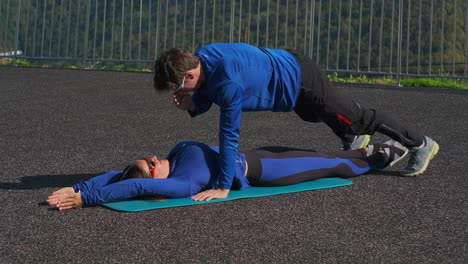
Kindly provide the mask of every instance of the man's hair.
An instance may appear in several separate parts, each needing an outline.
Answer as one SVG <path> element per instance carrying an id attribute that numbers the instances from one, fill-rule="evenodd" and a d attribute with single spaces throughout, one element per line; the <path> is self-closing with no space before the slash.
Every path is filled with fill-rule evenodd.
<path id="1" fill-rule="evenodd" d="M 146 174 L 140 170 L 137 166 L 133 165 L 128 165 L 124 170 L 121 175 L 119 179 L 119 181 L 136 178 L 152 178 L 151 175 L 147 174 Z"/>
<path id="2" fill-rule="evenodd" d="M 198 66 L 199 62 L 199 58 L 188 50 L 176 48 L 173 48 L 161 54 L 155 62 L 154 77 L 154 88 L 158 91 L 173 89 L 177 88 L 182 82 L 184 74 L 189 70 L 194 69 Z"/>

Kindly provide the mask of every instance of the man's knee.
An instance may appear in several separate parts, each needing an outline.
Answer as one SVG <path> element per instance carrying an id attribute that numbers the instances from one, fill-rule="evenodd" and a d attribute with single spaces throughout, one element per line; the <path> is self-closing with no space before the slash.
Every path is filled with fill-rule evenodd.
<path id="1" fill-rule="evenodd" d="M 298 99 L 295 107 L 294 110 L 299 117 L 303 120 L 309 122 L 321 122 L 321 117 L 320 119 L 321 112 L 321 108 L 314 97 L 303 90 L 301 90 L 301 93 Z"/>
<path id="2" fill-rule="evenodd" d="M 302 112 L 297 112 L 296 110 L 296 113 L 303 121 L 316 123 L 321 122 L 322 122 L 321 118 L 317 115 L 313 114 L 306 114 Z"/>

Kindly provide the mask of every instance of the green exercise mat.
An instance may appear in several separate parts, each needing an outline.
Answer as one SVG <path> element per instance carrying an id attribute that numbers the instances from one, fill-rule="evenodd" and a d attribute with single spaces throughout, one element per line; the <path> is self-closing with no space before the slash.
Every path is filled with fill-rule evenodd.
<path id="1" fill-rule="evenodd" d="M 351 185 L 353 181 L 339 178 L 324 178 L 318 180 L 301 183 L 293 185 L 277 187 L 253 187 L 243 190 L 233 190 L 229 192 L 229 196 L 224 199 L 216 199 L 209 201 L 193 201 L 192 199 L 188 198 L 169 199 L 161 201 L 135 200 L 130 200 L 101 204 L 104 206 L 118 211 L 133 212 L 156 209 L 184 206 L 197 205 L 228 201 L 238 199 L 259 197 L 305 191 L 329 188 L 342 186 Z"/>

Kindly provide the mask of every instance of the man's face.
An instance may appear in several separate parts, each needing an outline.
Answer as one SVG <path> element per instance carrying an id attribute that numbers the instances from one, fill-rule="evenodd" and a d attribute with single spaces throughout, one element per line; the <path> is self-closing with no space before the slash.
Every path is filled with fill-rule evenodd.
<path id="1" fill-rule="evenodd" d="M 199 75 L 191 71 L 190 71 L 185 74 L 179 87 L 173 91 L 171 92 L 176 95 L 180 95 L 187 94 L 193 92 L 198 89 L 201 85 Z"/>

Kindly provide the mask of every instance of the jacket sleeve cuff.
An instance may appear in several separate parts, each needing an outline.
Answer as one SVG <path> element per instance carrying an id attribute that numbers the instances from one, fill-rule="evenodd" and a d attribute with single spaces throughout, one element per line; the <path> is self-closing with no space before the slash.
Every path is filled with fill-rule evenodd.
<path id="1" fill-rule="evenodd" d="M 198 115 L 197 110 L 192 111 L 188 110 L 188 114 L 189 113 L 191 117 L 194 117 Z"/>
<path id="2" fill-rule="evenodd" d="M 81 190 L 80 185 L 81 184 L 76 184 L 71 187 L 73 188 L 75 192 L 79 192 Z"/>
<path id="3" fill-rule="evenodd" d="M 217 188 L 226 189 L 230 189 L 232 184 L 218 184 Z"/>

